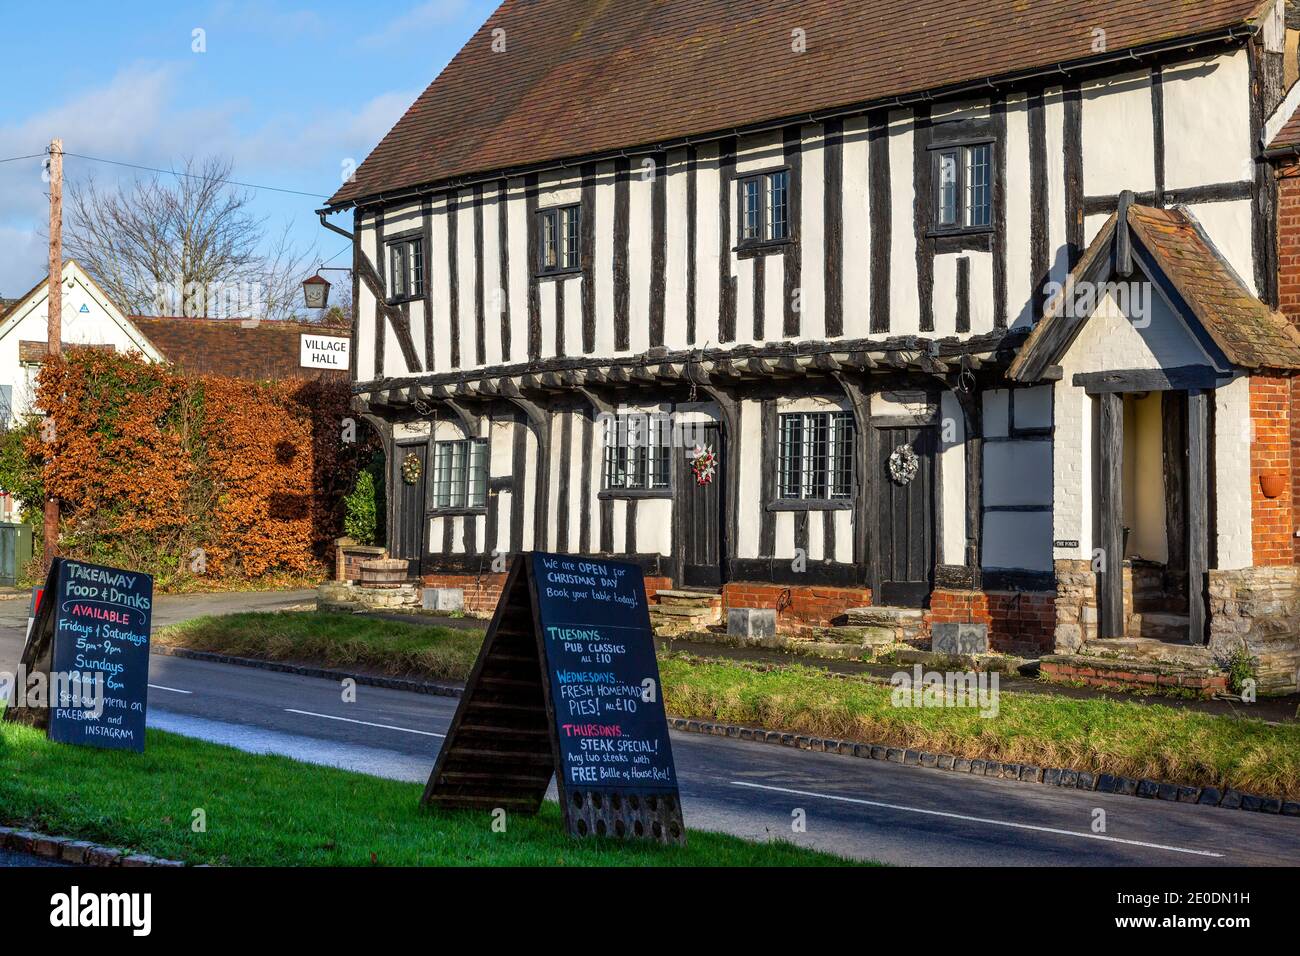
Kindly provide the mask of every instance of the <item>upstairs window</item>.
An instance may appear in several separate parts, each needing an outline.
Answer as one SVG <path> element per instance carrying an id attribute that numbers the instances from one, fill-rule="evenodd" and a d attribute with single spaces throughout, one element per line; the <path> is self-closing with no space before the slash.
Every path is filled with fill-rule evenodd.
<path id="1" fill-rule="evenodd" d="M 604 489 L 610 491 L 657 491 L 670 489 L 670 464 L 671 424 L 668 416 L 653 414 L 629 414 L 607 418 L 605 428 Z"/>
<path id="2" fill-rule="evenodd" d="M 936 229 L 942 231 L 984 230 L 992 227 L 993 159 L 992 143 L 940 147 L 933 151 Z"/>
<path id="3" fill-rule="evenodd" d="M 740 222 L 740 245 L 784 242 L 790 238 L 789 202 L 789 171 L 783 169 L 746 177 L 739 180 Z"/>
<path id="4" fill-rule="evenodd" d="M 572 205 L 541 210 L 538 214 L 538 227 L 540 231 L 539 251 L 540 255 L 539 272 L 543 274 L 573 272 L 580 269 L 579 237 L 580 233 L 580 205 Z"/>
<path id="5" fill-rule="evenodd" d="M 415 238 L 388 243 L 389 277 L 389 301 L 397 301 L 423 296 L 424 276 L 423 245 L 421 239 Z"/>
<path id="6" fill-rule="evenodd" d="M 486 507 L 488 470 L 487 463 L 487 442 L 480 439 L 436 442 L 434 450 L 433 505 L 434 509 L 481 509 Z"/>
<path id="7" fill-rule="evenodd" d="M 784 414 L 780 416 L 778 459 L 780 498 L 786 500 L 842 500 L 852 498 L 855 427 L 852 414 L 847 412 Z"/>

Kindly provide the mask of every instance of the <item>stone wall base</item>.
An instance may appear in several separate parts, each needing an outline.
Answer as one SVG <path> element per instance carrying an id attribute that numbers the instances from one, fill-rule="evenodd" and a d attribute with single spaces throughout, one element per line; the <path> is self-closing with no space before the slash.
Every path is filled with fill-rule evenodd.
<path id="1" fill-rule="evenodd" d="M 1257 661 L 1257 693 L 1262 694 L 1284 694 L 1300 691 L 1300 566 L 1278 566 L 1225 570 L 1210 570 L 1209 575 L 1209 649 L 1218 660 L 1225 661 L 1243 648 Z"/>
<path id="2" fill-rule="evenodd" d="M 415 584 L 407 584 L 394 588 L 370 588 L 344 582 L 326 582 L 317 587 L 317 607 L 321 610 L 405 610 L 418 609 L 421 605 L 421 591 Z"/>

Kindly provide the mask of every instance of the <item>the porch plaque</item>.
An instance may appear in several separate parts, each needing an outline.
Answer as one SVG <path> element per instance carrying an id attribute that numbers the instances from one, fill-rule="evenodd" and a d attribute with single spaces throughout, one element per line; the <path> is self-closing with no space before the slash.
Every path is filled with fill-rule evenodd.
<path id="1" fill-rule="evenodd" d="M 554 772 L 566 828 L 570 835 L 646 839 L 683 845 L 686 839 L 641 569 L 635 565 L 589 557 L 534 552 L 516 555 L 479 656 L 421 801 L 440 806 L 537 812 Z"/>

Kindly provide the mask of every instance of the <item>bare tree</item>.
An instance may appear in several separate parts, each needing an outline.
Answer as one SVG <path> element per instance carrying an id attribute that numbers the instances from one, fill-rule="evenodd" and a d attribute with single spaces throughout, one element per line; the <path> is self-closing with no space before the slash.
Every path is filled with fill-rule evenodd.
<path id="1" fill-rule="evenodd" d="M 269 235 L 266 220 L 251 212 L 252 194 L 229 183 L 232 165 L 229 159 L 210 157 L 200 161 L 189 159 L 174 174 L 142 179 L 109 191 L 100 188 L 93 179 L 70 187 L 64 240 L 65 254 L 77 260 L 119 306 L 131 314 L 167 314 L 200 317 L 288 318 L 294 315 L 298 284 L 315 250 L 299 253 L 289 240 L 288 226 L 276 236 Z"/>

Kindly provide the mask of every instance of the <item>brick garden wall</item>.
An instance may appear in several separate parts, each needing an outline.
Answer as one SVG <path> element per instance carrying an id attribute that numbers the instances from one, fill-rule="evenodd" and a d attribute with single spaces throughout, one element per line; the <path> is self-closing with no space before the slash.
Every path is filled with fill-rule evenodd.
<path id="1" fill-rule="evenodd" d="M 464 573 L 433 573 L 422 576 L 423 586 L 430 588 L 458 588 L 464 591 L 464 612 L 476 616 L 491 617 L 499 600 L 507 577 L 507 573 L 468 574 Z M 672 579 L 664 577 L 645 577 L 646 595 L 651 598 L 660 590 L 671 589 Z"/>
<path id="2" fill-rule="evenodd" d="M 494 611 L 500 597 L 507 575 L 503 573 L 471 574 L 437 573 L 423 575 L 422 584 L 428 588 L 461 588 L 464 593 L 464 612 L 478 616 L 490 616 Z"/>
<path id="3" fill-rule="evenodd" d="M 1052 652 L 1055 640 L 1056 613 L 1054 592 L 981 591 L 935 589 L 931 596 L 931 605 L 925 616 L 926 626 L 938 623 L 982 623 L 988 625 L 990 649 L 1009 653 L 1032 654 Z"/>
<path id="4" fill-rule="evenodd" d="M 735 608 L 777 609 L 777 632 L 797 636 L 807 634 L 816 628 L 825 627 L 852 608 L 868 606 L 872 603 L 870 589 L 809 586 L 805 587 L 792 587 L 761 582 L 730 582 L 723 587 L 723 609 Z"/>

